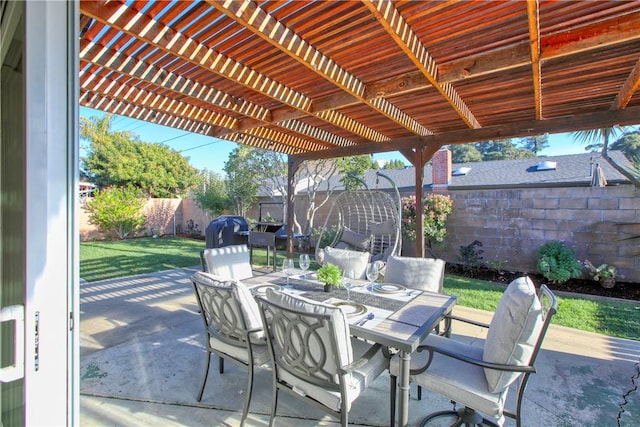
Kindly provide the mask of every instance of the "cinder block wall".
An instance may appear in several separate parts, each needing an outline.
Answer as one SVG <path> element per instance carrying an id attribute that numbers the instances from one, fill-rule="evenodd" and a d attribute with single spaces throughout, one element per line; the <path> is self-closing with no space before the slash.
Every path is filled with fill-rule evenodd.
<path id="1" fill-rule="evenodd" d="M 454 202 L 453 211 L 447 222 L 447 240 L 445 246 L 436 249 L 437 254 L 450 262 L 455 262 L 461 246 L 465 246 L 476 240 L 483 242 L 484 260 L 506 261 L 509 269 L 526 272 L 536 270 L 535 251 L 547 241 L 558 240 L 575 249 L 579 260 L 590 259 L 595 265 L 605 262 L 617 266 L 625 281 L 640 282 L 640 239 L 631 239 L 640 235 L 640 193 L 633 185 L 624 185 L 616 187 L 597 188 L 585 187 L 529 189 L 512 189 L 448 191 Z"/>

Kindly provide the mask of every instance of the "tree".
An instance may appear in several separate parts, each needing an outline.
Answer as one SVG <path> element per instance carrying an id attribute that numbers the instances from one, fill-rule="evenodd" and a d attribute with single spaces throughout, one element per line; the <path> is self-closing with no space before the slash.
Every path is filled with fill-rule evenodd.
<path id="1" fill-rule="evenodd" d="M 477 143 L 475 144 L 476 148 L 480 151 L 484 160 L 495 160 L 518 159 L 535 157 L 535 154 L 528 150 L 516 147 L 510 139 L 504 140 L 495 140 Z"/>
<path id="2" fill-rule="evenodd" d="M 635 164 L 640 164 L 640 131 L 636 130 L 624 134 L 611 145 L 611 150 L 619 150 L 623 152 L 627 158 L 631 159 Z"/>
<path id="3" fill-rule="evenodd" d="M 549 137 L 547 133 L 542 135 L 525 137 L 520 139 L 519 143 L 523 149 L 530 151 L 536 155 L 541 151 L 549 147 Z"/>
<path id="4" fill-rule="evenodd" d="M 406 165 L 405 164 L 402 160 L 398 159 L 393 159 L 386 163 L 383 167 L 383 169 L 404 169 Z"/>
<path id="5" fill-rule="evenodd" d="M 230 206 L 230 201 L 229 199 L 225 180 L 217 173 L 204 170 L 202 174 L 201 184 L 193 191 L 195 198 L 197 204 L 204 210 L 215 216 L 222 214 L 222 212 Z"/>
<path id="6" fill-rule="evenodd" d="M 256 203 L 258 191 L 260 187 L 260 181 L 254 174 L 253 170 L 247 167 L 249 153 L 255 149 L 245 145 L 240 145 L 231 152 L 227 161 L 224 166 L 224 170 L 226 174 L 226 187 L 227 195 L 233 207 L 234 213 L 237 215 L 246 216 L 248 210 Z"/>
<path id="7" fill-rule="evenodd" d="M 321 159 L 316 161 L 305 161 L 298 170 L 297 177 L 297 182 L 305 184 L 305 191 L 307 198 L 307 206 L 304 221 L 301 225 L 296 217 L 296 222 L 303 234 L 310 234 L 315 227 L 314 221 L 316 212 L 328 202 L 335 188 L 330 185 L 332 176 L 333 177 L 339 168 L 335 159 Z M 319 195 L 324 186 L 324 195 L 321 199 Z"/>
<path id="8" fill-rule="evenodd" d="M 165 145 L 154 143 L 147 143 L 139 141 L 136 135 L 130 132 L 111 132 L 112 115 L 105 115 L 102 119 L 95 117 L 88 119 L 81 116 L 80 131 L 81 137 L 90 141 L 89 154 L 83 161 L 88 176 L 101 188 L 112 186 L 124 187 L 130 185 L 142 190 L 150 197 L 173 197 L 185 194 L 187 189 L 198 183 L 199 178 L 198 171 L 188 164 L 188 160 L 178 152 Z"/>
<path id="9" fill-rule="evenodd" d="M 456 145 L 449 146 L 449 150 L 451 151 L 452 155 L 452 163 L 460 163 L 475 162 L 482 161 L 482 155 L 475 146 L 474 144 L 458 144 Z"/>
<path id="10" fill-rule="evenodd" d="M 365 173 L 371 166 L 369 155 L 361 155 L 359 156 L 344 157 L 337 160 L 338 167 L 341 172 L 341 181 L 346 191 L 347 190 L 354 190 L 361 187 L 360 179 L 363 179 Z"/>
<path id="11" fill-rule="evenodd" d="M 610 128 L 603 128 L 572 132 L 571 134 L 578 143 L 585 145 L 585 150 L 593 152 L 602 152 L 602 154 L 606 155 L 608 150 L 609 141 L 624 132 L 624 127 L 615 126 Z"/>
<path id="12" fill-rule="evenodd" d="M 90 223 L 97 225 L 100 231 L 106 235 L 113 234 L 123 240 L 143 227 L 147 219 L 141 211 L 146 202 L 139 190 L 130 186 L 126 188 L 107 188 L 99 192 L 86 203 L 85 207 L 90 214 Z"/>

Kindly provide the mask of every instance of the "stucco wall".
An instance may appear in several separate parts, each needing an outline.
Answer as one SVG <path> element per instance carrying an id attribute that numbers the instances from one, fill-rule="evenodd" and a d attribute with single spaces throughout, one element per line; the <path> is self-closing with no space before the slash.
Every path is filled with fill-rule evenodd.
<path id="1" fill-rule="evenodd" d="M 203 235 L 206 228 L 213 218 L 207 213 L 201 210 L 193 200 L 189 199 L 149 199 L 142 210 L 147 217 L 147 222 L 144 229 L 138 234 L 139 236 L 150 235 L 156 233 L 173 235 L 177 232 L 183 232 L 188 230 L 188 224 L 190 219 Z M 80 239 L 83 241 L 95 239 L 103 239 L 104 237 L 97 229 L 94 225 L 89 223 L 89 215 L 85 209 L 81 206 L 80 211 Z"/>

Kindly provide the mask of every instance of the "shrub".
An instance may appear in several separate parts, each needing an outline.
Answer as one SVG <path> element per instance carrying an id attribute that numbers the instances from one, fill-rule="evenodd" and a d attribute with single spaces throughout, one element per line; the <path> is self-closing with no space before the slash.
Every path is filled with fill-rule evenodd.
<path id="1" fill-rule="evenodd" d="M 142 228 L 146 222 L 146 218 L 142 212 L 146 199 L 142 198 L 140 192 L 132 187 L 122 188 L 113 187 L 105 189 L 97 193 L 95 197 L 91 200 L 87 201 L 86 208 L 89 213 L 89 221 L 97 226 L 101 232 L 107 235 L 114 235 L 122 240 L 126 239 L 129 235 L 134 233 Z"/>
<path id="2" fill-rule="evenodd" d="M 541 246 L 536 252 L 537 261 L 537 268 L 544 277 L 554 283 L 563 283 L 572 278 L 580 277 L 582 269 L 582 264 L 578 261 L 574 250 L 566 247 L 561 241 L 551 241 Z"/>
<path id="3" fill-rule="evenodd" d="M 447 195 L 431 193 L 424 198 L 424 235 L 426 239 L 426 246 L 433 255 L 432 250 L 434 245 L 443 243 L 446 236 L 446 221 L 452 210 L 452 201 L 451 197 Z M 415 196 L 403 197 L 401 201 L 402 205 L 402 234 L 404 238 L 411 240 L 416 240 L 416 225 L 417 213 Z"/>
<path id="4" fill-rule="evenodd" d="M 466 246 L 460 246 L 459 253 L 457 257 L 457 261 L 462 265 L 463 270 L 468 272 L 483 266 L 483 255 L 484 251 L 478 248 L 483 246 L 482 242 L 475 240 L 470 244 Z"/>

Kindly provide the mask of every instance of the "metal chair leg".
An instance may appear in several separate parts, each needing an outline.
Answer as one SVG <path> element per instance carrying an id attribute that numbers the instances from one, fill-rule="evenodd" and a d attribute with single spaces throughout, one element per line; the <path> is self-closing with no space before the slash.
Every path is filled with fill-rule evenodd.
<path id="1" fill-rule="evenodd" d="M 248 366 L 248 379 L 247 394 L 244 407 L 240 425 L 243 426 L 248 414 L 249 409 L 251 400 L 253 383 L 254 367 L 251 362 Z"/>
<path id="2" fill-rule="evenodd" d="M 219 357 L 219 373 L 222 374 L 224 373 L 224 359 L 221 357 Z"/>
<path id="3" fill-rule="evenodd" d="M 197 401 L 201 401 L 206 383 L 208 375 L 209 368 L 210 366 L 211 352 L 207 350 L 207 356 L 206 360 L 204 376 L 200 390 L 198 396 Z"/>
<path id="4" fill-rule="evenodd" d="M 396 383 L 397 379 L 394 375 L 390 375 L 390 426 L 394 426 L 395 424 L 396 395 L 397 391 L 396 389 L 397 385 Z"/>

